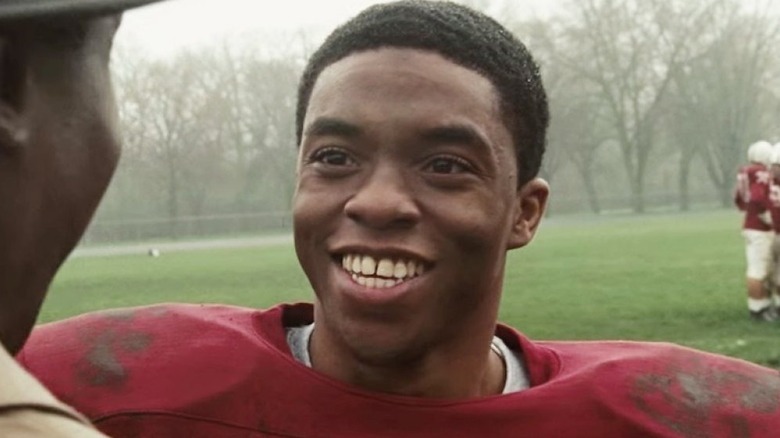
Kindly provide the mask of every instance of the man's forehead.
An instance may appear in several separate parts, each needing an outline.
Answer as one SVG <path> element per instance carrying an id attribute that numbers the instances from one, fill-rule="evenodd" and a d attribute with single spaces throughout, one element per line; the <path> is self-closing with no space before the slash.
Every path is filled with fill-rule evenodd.
<path id="1" fill-rule="evenodd" d="M 0 0 L 0 23 L 4 20 L 32 19 L 62 16 L 74 17 L 115 13 L 128 9 L 155 2 L 160 0 Z"/>
<path id="2" fill-rule="evenodd" d="M 436 51 L 411 47 L 388 47 L 354 52 L 335 61 L 322 70 L 313 87 L 312 96 L 343 99 L 345 94 L 358 90 L 357 84 L 367 85 L 373 88 L 370 93 L 375 94 L 385 86 L 395 86 L 403 82 L 413 98 L 421 85 L 431 90 L 436 89 L 443 95 L 457 95 L 463 98 L 467 97 L 489 105 L 495 104 L 498 110 L 499 96 L 494 84 L 478 71 L 458 63 Z M 397 93 L 393 97 L 403 100 L 409 98 L 407 94 Z"/>

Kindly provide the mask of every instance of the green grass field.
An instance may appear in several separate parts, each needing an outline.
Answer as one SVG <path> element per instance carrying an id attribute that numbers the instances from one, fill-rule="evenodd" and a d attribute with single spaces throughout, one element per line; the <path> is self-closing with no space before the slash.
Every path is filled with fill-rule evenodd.
<path id="1" fill-rule="evenodd" d="M 739 232 L 739 215 L 728 210 L 678 215 L 549 218 L 530 247 L 512 252 L 509 260 L 500 318 L 536 339 L 620 339 L 671 341 L 780 368 L 780 325 L 755 324 L 746 317 L 743 242 Z M 158 258 L 140 256 L 85 257 L 69 259 L 58 276 L 41 314 L 41 322 L 59 319 L 91 310 L 163 302 L 213 302 L 262 307 L 281 302 L 310 300 L 310 292 L 290 245 L 257 248 L 229 249 L 167 253 Z"/>

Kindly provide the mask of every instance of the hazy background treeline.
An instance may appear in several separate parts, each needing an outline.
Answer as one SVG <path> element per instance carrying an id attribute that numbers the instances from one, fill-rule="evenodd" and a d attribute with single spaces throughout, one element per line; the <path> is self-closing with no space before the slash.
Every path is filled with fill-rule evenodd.
<path id="1" fill-rule="evenodd" d="M 553 186 L 550 215 L 584 212 L 604 214 L 616 211 L 646 212 L 720 207 L 730 208 L 734 177 L 749 144 L 760 139 L 780 141 L 780 20 L 770 5 L 748 8 L 739 0 L 580 0 L 567 2 L 560 12 L 544 19 L 522 20 L 510 0 L 497 12 L 489 0 L 464 2 L 488 11 L 524 41 L 540 63 L 550 101 L 552 118 L 542 175 Z M 224 41 L 158 58 L 147 57 L 142 51 L 120 46 L 113 61 L 125 145 L 120 168 L 85 242 L 90 243 L 168 238 L 177 239 L 279 232 L 289 229 L 289 209 L 294 187 L 296 148 L 294 121 L 297 81 L 314 41 L 302 30 L 295 38 L 262 39 L 234 44 Z"/>

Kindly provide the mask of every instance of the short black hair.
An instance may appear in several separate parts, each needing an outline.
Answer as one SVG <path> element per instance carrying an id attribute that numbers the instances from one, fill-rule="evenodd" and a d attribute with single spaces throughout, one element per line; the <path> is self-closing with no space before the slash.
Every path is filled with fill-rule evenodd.
<path id="1" fill-rule="evenodd" d="M 386 47 L 412 48 L 435 52 L 455 63 L 475 71 L 490 80 L 498 92 L 503 120 L 513 137 L 518 171 L 518 185 L 524 184 L 538 174 L 544 152 L 549 118 L 548 103 L 538 66 L 523 43 L 496 21 L 480 12 L 455 3 L 417 0 L 405 0 L 372 6 L 336 29 L 310 58 L 299 83 L 296 116 L 296 135 L 299 145 L 302 138 L 303 123 L 314 84 L 322 71 L 328 66 L 354 53 Z"/>

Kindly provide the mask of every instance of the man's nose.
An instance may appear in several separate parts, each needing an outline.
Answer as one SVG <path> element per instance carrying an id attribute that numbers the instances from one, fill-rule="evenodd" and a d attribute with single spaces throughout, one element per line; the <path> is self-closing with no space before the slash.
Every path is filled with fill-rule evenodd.
<path id="1" fill-rule="evenodd" d="M 368 227 L 376 229 L 409 228 L 419 221 L 420 212 L 408 177 L 399 169 L 391 165 L 382 165 L 374 168 L 366 178 L 356 192 L 347 202 L 344 207 L 346 215 L 354 221 Z"/>

